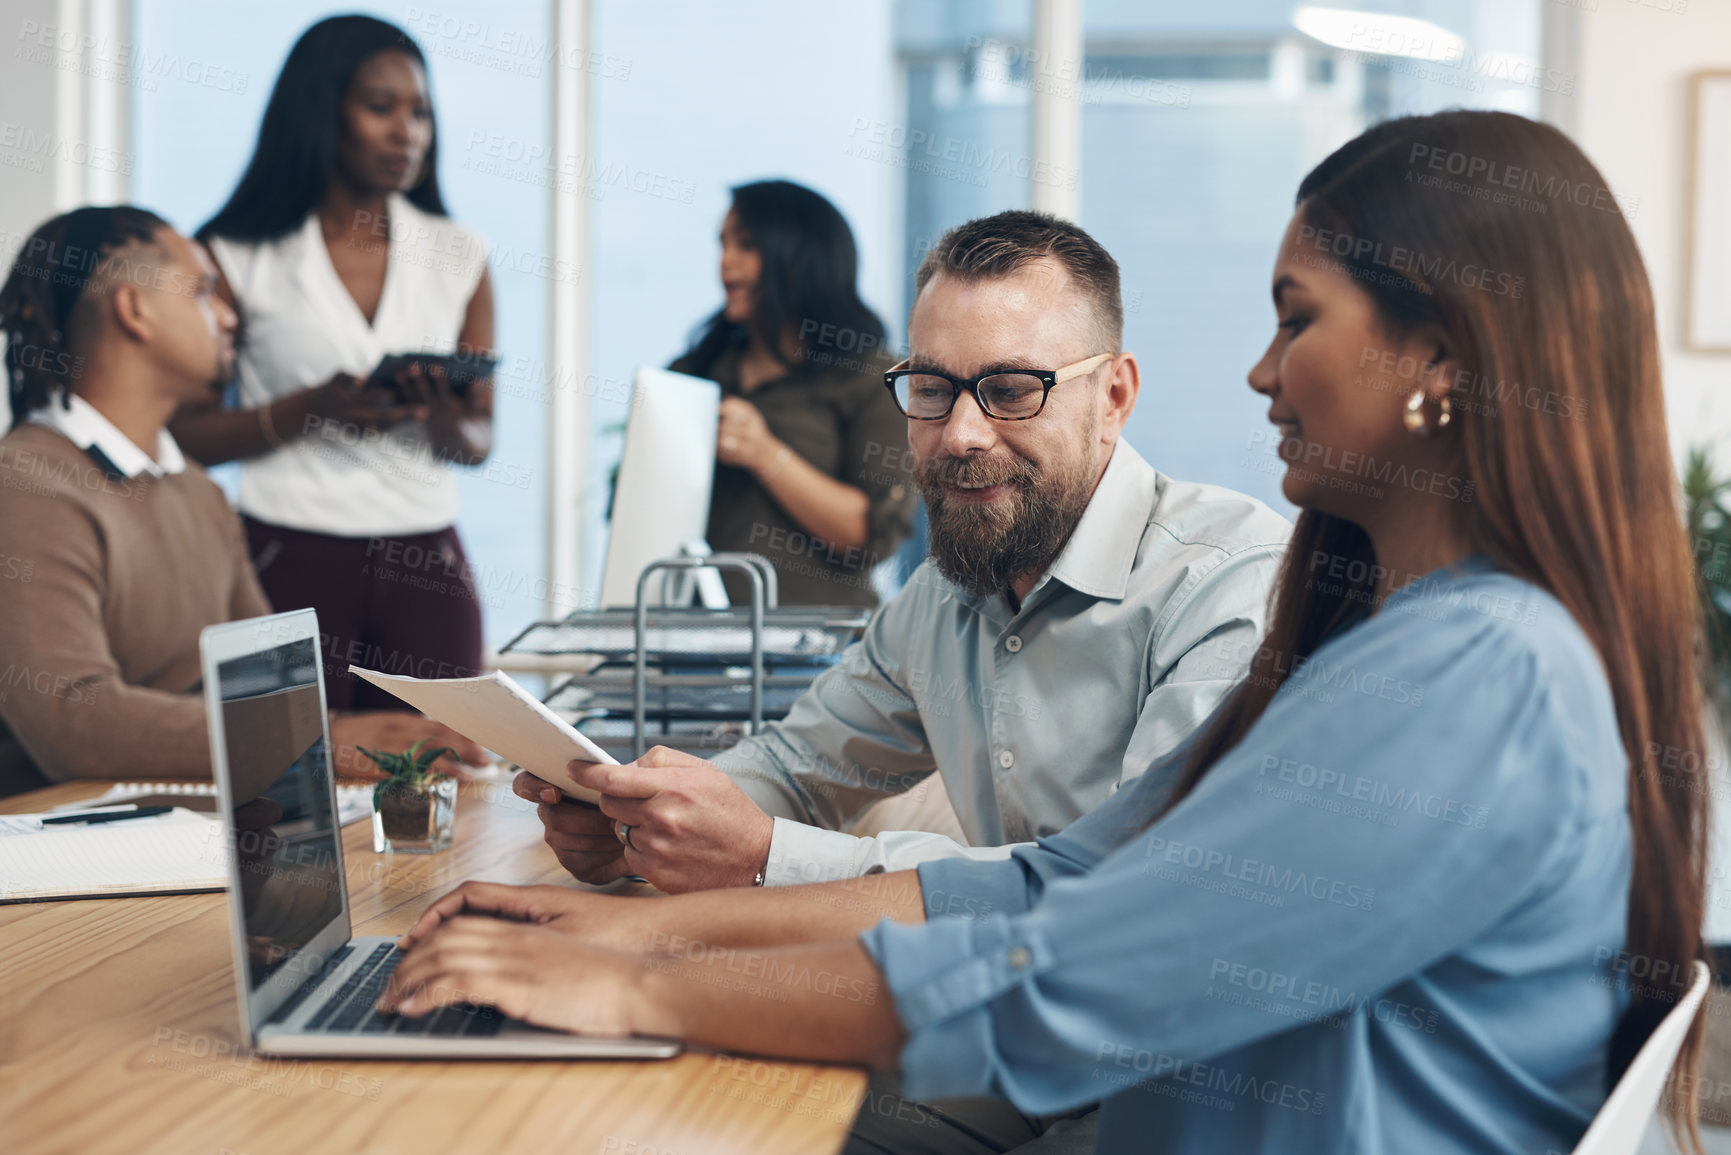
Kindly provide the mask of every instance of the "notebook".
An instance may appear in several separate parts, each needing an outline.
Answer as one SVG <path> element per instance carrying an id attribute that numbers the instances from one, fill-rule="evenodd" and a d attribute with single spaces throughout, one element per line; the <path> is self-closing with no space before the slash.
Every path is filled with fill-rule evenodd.
<path id="1" fill-rule="evenodd" d="M 214 814 L 217 808 L 216 786 L 211 782 L 121 782 L 99 796 L 53 807 L 53 811 L 60 812 L 106 806 L 118 803 L 133 803 L 139 805 L 171 805 Z M 372 785 L 337 784 L 339 824 L 343 825 L 369 818 L 372 812 Z"/>
<path id="2" fill-rule="evenodd" d="M 113 897 L 225 890 L 229 871 L 222 841 L 222 826 L 214 818 L 178 808 L 164 815 L 85 826 L 52 827 L 0 836 L 0 904 L 84 897 Z M 15 831 L 28 816 L 14 815 L 8 823 Z"/>
<path id="3" fill-rule="evenodd" d="M 39 815 L 0 816 L 0 903 L 217 891 L 226 889 L 228 869 L 222 852 L 214 783 L 123 782 L 96 797 L 54 807 L 50 814 L 106 807 L 119 803 L 176 806 L 168 815 L 93 825 L 31 829 Z M 342 825 L 371 817 L 371 785 L 338 785 L 338 818 Z"/>

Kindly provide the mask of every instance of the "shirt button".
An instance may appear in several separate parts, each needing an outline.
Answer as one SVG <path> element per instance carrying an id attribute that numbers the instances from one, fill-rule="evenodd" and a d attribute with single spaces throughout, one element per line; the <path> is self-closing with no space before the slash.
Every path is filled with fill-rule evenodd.
<path id="1" fill-rule="evenodd" d="M 1022 647 L 1022 641 L 1018 635 L 1011 635 L 1005 639 L 1004 645 L 1007 650 L 1012 653 L 1018 653 Z"/>
<path id="2" fill-rule="evenodd" d="M 1031 964 L 1031 954 L 1027 948 L 1019 946 L 1010 950 L 1007 957 L 1008 966 L 1013 970 L 1020 971 L 1024 970 Z"/>
<path id="3" fill-rule="evenodd" d="M 1003 768 L 1007 769 L 1013 766 L 1014 760 L 1014 756 L 1012 752 L 1008 750 L 1004 750 L 999 753 L 998 759 L 999 765 Z"/>

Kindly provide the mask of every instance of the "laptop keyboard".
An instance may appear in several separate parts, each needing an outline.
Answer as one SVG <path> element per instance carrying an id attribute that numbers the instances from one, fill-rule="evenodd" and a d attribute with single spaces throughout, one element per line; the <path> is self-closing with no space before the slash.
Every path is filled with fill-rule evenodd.
<path id="1" fill-rule="evenodd" d="M 287 1020 L 322 982 L 325 975 L 335 970 L 353 951 L 353 945 L 345 944 L 335 952 L 321 961 L 287 999 L 281 1003 L 267 1020 L 268 1024 L 279 1024 Z"/>
<path id="2" fill-rule="evenodd" d="M 313 1015 L 305 1027 L 308 1032 L 416 1035 L 440 1037 L 486 1037 L 496 1035 L 507 1020 L 496 1008 L 469 1004 L 451 1005 L 417 1017 L 378 1013 L 373 1006 L 403 956 L 391 942 L 378 944 L 371 953 Z M 351 948 L 345 946 L 342 951 L 332 957 L 327 966 L 336 966 Z M 287 1016 L 281 1009 L 272 1021 Z M 298 1004 L 302 995 L 290 1000 Z"/>

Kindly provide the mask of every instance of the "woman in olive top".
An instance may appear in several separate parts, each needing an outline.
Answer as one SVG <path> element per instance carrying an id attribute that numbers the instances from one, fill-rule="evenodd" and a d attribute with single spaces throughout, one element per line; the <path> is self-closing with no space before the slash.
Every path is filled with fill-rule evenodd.
<path id="1" fill-rule="evenodd" d="M 492 382 L 475 382 L 460 396 L 442 382 L 419 376 L 380 388 L 361 385 L 387 353 L 464 353 L 492 346 L 494 318 L 485 242 L 447 217 L 436 175 L 437 139 L 424 57 L 402 29 L 367 16 L 340 16 L 312 25 L 291 50 L 266 109 L 255 153 L 229 201 L 199 232 L 222 276 L 220 291 L 242 318 L 237 398 L 227 410 L 214 400 L 182 409 L 171 427 L 178 442 L 204 465 L 243 459 L 238 503 L 261 584 L 278 609 L 316 608 L 326 655 L 327 692 L 334 707 L 402 708 L 402 703 L 348 673 L 350 663 L 423 677 L 467 676 L 482 663 L 482 623 L 477 591 L 457 532 L 458 488 L 450 464 L 477 465 L 489 455 L 492 435 Z"/>
<path id="2" fill-rule="evenodd" d="M 906 422 L 883 386 L 885 331 L 881 321 L 860 299 L 855 288 L 857 254 L 850 228 L 825 197 L 788 181 L 766 181 L 738 186 L 721 229 L 723 305 L 697 332 L 691 348 L 670 368 L 720 382 L 723 394 L 708 542 L 713 549 L 754 551 L 769 558 L 777 569 L 782 604 L 876 604 L 870 570 L 894 551 L 911 529 L 916 493 L 908 468 Z M 747 597 L 743 583 L 729 579 L 729 594 L 737 604 Z"/>

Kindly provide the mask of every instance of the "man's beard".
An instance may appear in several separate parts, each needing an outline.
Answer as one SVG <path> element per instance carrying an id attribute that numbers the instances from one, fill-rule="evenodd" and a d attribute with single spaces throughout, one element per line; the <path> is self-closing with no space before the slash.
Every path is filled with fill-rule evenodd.
<path id="1" fill-rule="evenodd" d="M 1096 467 L 1096 452 L 1091 449 L 1079 459 L 1067 458 L 1049 475 L 1032 462 L 1017 455 L 933 458 L 919 465 L 918 482 L 927 507 L 930 532 L 930 556 L 947 579 L 975 596 L 986 596 L 1009 589 L 1020 577 L 1044 573 L 1063 550 L 1090 500 Z M 1012 497 L 983 504 L 948 503 L 944 484 L 988 485 L 1008 484 L 1016 491 Z"/>

